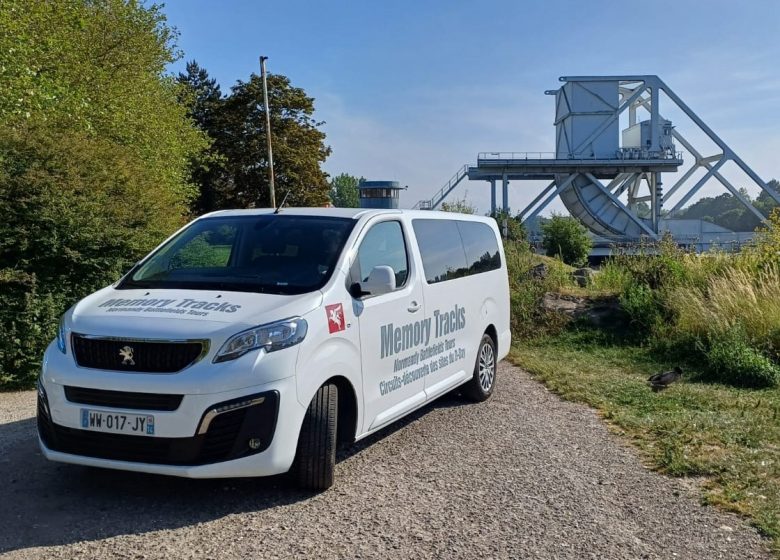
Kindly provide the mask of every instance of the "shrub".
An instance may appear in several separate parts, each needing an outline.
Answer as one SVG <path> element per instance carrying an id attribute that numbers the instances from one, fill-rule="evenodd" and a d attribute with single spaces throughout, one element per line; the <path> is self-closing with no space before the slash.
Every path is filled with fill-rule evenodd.
<path id="1" fill-rule="evenodd" d="M 633 248 L 632 252 L 618 252 L 610 262 L 627 272 L 636 283 L 648 286 L 653 289 L 680 284 L 687 280 L 689 266 L 695 256 L 680 248 L 670 237 L 666 236 L 659 243 L 646 243 Z"/>
<path id="2" fill-rule="evenodd" d="M 8 388 L 25 388 L 33 382 L 38 372 L 42 351 L 54 337 L 59 318 L 67 304 L 65 297 L 49 290 L 41 290 L 35 276 L 20 271 L 0 270 L 0 331 L 3 335 L 0 339 L 0 386 Z"/>
<path id="3" fill-rule="evenodd" d="M 159 184 L 144 162 L 125 147 L 80 133 L 53 133 L 49 131 L 24 130 L 0 133 L 0 208 L 4 208 L 0 225 L 0 330 L 5 340 L 0 347 L 0 382 L 4 385 L 29 385 L 36 376 L 43 351 L 55 334 L 59 316 L 78 299 L 114 281 L 136 261 L 183 222 L 187 199 Z"/>
<path id="4" fill-rule="evenodd" d="M 620 297 L 620 305 L 630 318 L 632 325 L 638 328 L 638 334 L 648 335 L 661 323 L 663 315 L 663 310 L 658 293 L 645 284 L 632 283 L 628 285 L 624 292 Z"/>
<path id="5" fill-rule="evenodd" d="M 540 257 L 532 252 L 525 242 L 505 241 L 505 249 L 510 287 L 510 317 L 512 334 L 515 339 L 532 338 L 560 332 L 569 320 L 560 315 L 543 309 L 540 304 L 545 293 L 573 286 L 571 278 L 563 264 L 557 261 L 546 263 L 549 269 L 545 278 L 534 278 L 529 272 L 534 266 L 539 264 Z"/>
<path id="6" fill-rule="evenodd" d="M 554 215 L 549 221 L 542 225 L 543 240 L 542 244 L 548 256 L 560 258 L 565 263 L 571 265 L 580 265 L 586 262 L 592 243 L 585 229 L 576 218 Z"/>
<path id="7" fill-rule="evenodd" d="M 628 270 L 624 267 L 619 265 L 613 259 L 605 262 L 591 280 L 590 287 L 593 291 L 612 294 L 623 294 L 630 286 L 634 284 L 634 279 Z"/>
<path id="8" fill-rule="evenodd" d="M 462 199 L 458 199 L 451 201 L 442 203 L 441 210 L 445 212 L 450 212 L 468 214 L 476 214 L 476 207 L 472 203 L 467 200 L 466 195 Z"/>
<path id="9" fill-rule="evenodd" d="M 706 352 L 706 356 L 713 379 L 731 385 L 759 388 L 777 386 L 780 382 L 780 368 L 775 363 L 749 344 L 743 330 L 737 327 L 722 333 L 710 335 Z"/>

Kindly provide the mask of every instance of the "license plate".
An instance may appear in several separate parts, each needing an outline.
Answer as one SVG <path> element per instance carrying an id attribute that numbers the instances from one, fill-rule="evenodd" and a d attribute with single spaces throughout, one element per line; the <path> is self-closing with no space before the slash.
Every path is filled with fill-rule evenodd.
<path id="1" fill-rule="evenodd" d="M 154 435 L 155 431 L 155 421 L 154 416 L 148 415 L 127 414 L 93 410 L 87 409 L 81 409 L 81 427 L 87 430 L 134 435 Z"/>

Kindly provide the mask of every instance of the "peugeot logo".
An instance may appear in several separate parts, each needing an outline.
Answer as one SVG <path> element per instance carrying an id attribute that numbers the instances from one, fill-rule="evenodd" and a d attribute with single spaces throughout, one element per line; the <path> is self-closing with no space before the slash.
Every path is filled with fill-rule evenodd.
<path id="1" fill-rule="evenodd" d="M 119 350 L 119 354 L 122 359 L 123 357 L 122 365 L 127 365 L 134 366 L 135 364 L 133 357 L 134 349 L 129 346 L 125 346 Z"/>

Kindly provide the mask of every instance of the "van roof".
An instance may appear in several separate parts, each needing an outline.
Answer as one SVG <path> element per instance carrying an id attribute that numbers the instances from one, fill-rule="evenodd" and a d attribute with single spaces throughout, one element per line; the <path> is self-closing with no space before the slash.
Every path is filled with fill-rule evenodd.
<path id="1" fill-rule="evenodd" d="M 466 219 L 470 218 L 482 221 L 484 217 L 477 215 L 458 214 L 445 212 L 424 210 L 388 209 L 340 208 L 302 207 L 283 207 L 279 215 L 324 216 L 346 218 L 351 218 L 357 220 L 365 216 L 400 214 L 407 215 L 412 215 L 416 217 L 445 217 L 461 219 Z M 257 209 L 246 209 L 224 210 L 209 213 L 200 217 L 235 216 L 260 215 L 274 213 L 274 208 L 259 208 Z"/>

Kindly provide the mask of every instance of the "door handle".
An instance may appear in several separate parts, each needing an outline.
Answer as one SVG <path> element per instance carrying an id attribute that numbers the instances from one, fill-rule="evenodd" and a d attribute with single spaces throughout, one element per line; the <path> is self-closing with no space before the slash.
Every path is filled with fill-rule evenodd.
<path id="1" fill-rule="evenodd" d="M 409 312 L 413 313 L 417 311 L 421 308 L 421 305 L 416 302 L 417 301 L 412 301 L 409 307 L 407 308 Z"/>

